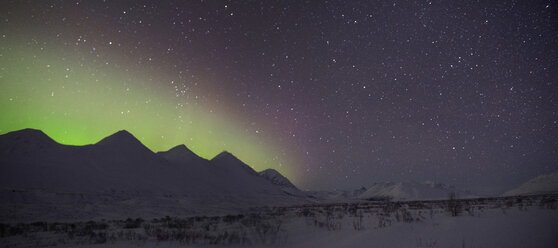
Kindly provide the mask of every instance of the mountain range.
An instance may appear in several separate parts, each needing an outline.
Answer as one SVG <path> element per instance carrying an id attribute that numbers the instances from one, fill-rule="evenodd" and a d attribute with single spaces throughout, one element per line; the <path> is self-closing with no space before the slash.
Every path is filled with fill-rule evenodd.
<path id="1" fill-rule="evenodd" d="M 191 151 L 184 145 L 177 146 L 167 151 L 154 153 L 127 131 L 120 131 L 92 145 L 78 146 L 63 145 L 56 142 L 41 131 L 32 129 L 25 129 L 0 135 L 0 209 L 0 219 L 24 219 L 28 215 L 40 218 L 48 218 L 48 208 L 56 206 L 58 214 L 70 218 L 85 216 L 89 218 L 104 217 L 108 215 L 152 216 L 160 216 L 165 214 L 184 215 L 191 213 L 214 213 L 251 207 L 271 205 L 275 206 L 308 203 L 309 199 L 305 193 L 297 189 L 289 180 L 273 169 L 269 169 L 258 173 L 232 154 L 225 151 L 209 160 L 200 157 Z M 62 217 L 55 214 L 52 218 L 58 219 Z M 25 207 L 30 207 L 32 211 L 25 211 Z"/>
<path id="2" fill-rule="evenodd" d="M 447 199 L 452 195 L 461 198 L 475 197 L 472 193 L 443 184 L 431 182 L 394 182 L 374 183 L 370 186 L 351 190 L 317 191 L 301 191 L 277 170 L 269 169 L 257 172 L 232 154 L 224 151 L 210 160 L 200 157 L 182 144 L 165 151 L 154 153 L 127 131 L 119 131 L 91 145 L 77 146 L 59 144 L 40 130 L 24 129 L 0 135 L 0 221 L 51 220 L 65 220 L 105 218 L 178 216 L 235 213 L 254 207 L 271 206 L 282 206 L 313 203 L 382 200 L 407 201 L 412 200 L 434 200 Z M 556 173 L 534 179 L 514 190 L 508 191 L 506 195 L 527 194 L 556 191 Z"/>

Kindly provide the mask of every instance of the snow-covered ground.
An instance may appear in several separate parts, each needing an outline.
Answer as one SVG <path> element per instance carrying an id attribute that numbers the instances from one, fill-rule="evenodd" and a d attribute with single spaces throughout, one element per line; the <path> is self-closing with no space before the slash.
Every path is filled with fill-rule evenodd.
<path id="1" fill-rule="evenodd" d="M 526 210 L 520 210 L 516 208 L 508 209 L 488 209 L 476 215 L 465 215 L 454 217 L 443 214 L 436 214 L 432 218 L 427 217 L 418 221 L 407 222 L 401 221 L 393 221 L 386 227 L 380 227 L 376 222 L 380 219 L 370 218 L 365 219 L 363 230 L 357 232 L 350 225 L 355 222 L 355 218 L 344 220 L 342 229 L 337 231 L 317 230 L 306 230 L 306 226 L 299 224 L 298 230 L 290 230 L 289 247 L 556 247 L 558 243 L 556 232 L 558 228 L 558 211 L 533 208 Z"/>
<path id="2" fill-rule="evenodd" d="M 234 247 L 250 246 L 255 247 L 269 246 L 278 247 L 558 247 L 558 226 L 557 195 L 539 196 L 433 201 L 381 202 L 324 204 L 286 207 L 261 208 L 235 215 L 207 217 L 203 216 L 182 218 L 168 217 L 147 220 L 139 219 L 97 221 L 93 222 L 5 224 L 0 225 L 0 247 L 26 247 L 49 246 L 72 247 L 78 246 L 89 247 Z"/>

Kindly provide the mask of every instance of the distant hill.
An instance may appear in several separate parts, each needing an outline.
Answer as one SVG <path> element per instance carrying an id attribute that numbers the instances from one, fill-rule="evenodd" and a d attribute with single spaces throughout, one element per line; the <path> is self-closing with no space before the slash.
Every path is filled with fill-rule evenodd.
<path id="1" fill-rule="evenodd" d="M 514 189 L 508 191 L 503 194 L 504 196 L 523 195 L 528 195 L 550 193 L 558 193 L 558 172 L 542 175 L 529 180 L 518 187 Z"/>
<path id="2" fill-rule="evenodd" d="M 323 201 L 344 202 L 350 201 L 379 200 L 383 201 L 387 200 L 392 201 L 434 200 L 450 199 L 450 194 L 457 198 L 468 198 L 475 197 L 475 195 L 467 191 L 460 190 L 448 185 L 427 181 L 422 183 L 412 182 L 387 182 L 375 183 L 368 187 L 363 187 L 353 190 L 318 191 L 311 192 L 312 196 Z"/>
<path id="3" fill-rule="evenodd" d="M 459 190 L 453 187 L 443 184 L 428 181 L 423 183 L 411 182 L 402 182 L 394 183 L 396 182 L 375 183 L 364 192 L 357 197 L 360 199 L 387 199 L 400 201 L 403 200 L 435 200 L 448 199 L 452 193 L 458 198 L 471 197 L 471 193 Z"/>

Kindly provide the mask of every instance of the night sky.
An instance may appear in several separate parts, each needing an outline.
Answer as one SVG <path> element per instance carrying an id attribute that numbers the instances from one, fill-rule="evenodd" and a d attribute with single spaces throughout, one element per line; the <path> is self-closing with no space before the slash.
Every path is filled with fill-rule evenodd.
<path id="1" fill-rule="evenodd" d="M 537 175 L 558 170 L 558 4 L 551 1 L 164 1 L 23 1 L 0 1 L 0 133 L 26 128 L 38 128 L 63 144 L 83 145 L 93 143 L 121 129 L 128 130 L 155 152 L 183 143 L 202 157 L 210 158 L 226 149 L 258 170 L 274 167 L 303 189 L 345 189 L 366 186 L 382 181 L 435 181 L 449 184 L 481 194 L 499 193 Z"/>

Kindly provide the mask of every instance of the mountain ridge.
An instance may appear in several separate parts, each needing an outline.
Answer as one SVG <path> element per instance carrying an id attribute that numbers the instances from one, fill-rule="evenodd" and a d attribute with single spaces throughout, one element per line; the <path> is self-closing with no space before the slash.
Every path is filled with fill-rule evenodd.
<path id="1" fill-rule="evenodd" d="M 199 159 L 216 162 L 217 161 L 225 161 L 242 164 L 244 168 L 252 171 L 257 174 L 261 172 L 256 171 L 250 166 L 228 151 L 223 151 L 208 160 L 198 155 L 192 151 L 184 144 L 177 145 L 165 151 L 160 151 L 154 152 L 145 145 L 131 133 L 126 130 L 120 130 L 104 138 L 93 144 L 79 145 L 68 145 L 57 142 L 40 129 L 26 128 L 1 134 L 0 135 L 0 144 L 12 142 L 12 140 L 5 141 L 9 137 L 18 140 L 25 139 L 23 143 L 32 144 L 39 140 L 45 143 L 67 147 L 75 147 L 79 148 L 95 146 L 112 147 L 112 148 L 125 146 L 126 145 L 133 145 L 149 151 L 152 153 L 165 157 L 167 155 L 190 156 Z"/>
<path id="2" fill-rule="evenodd" d="M 64 212 L 52 214 L 76 217 L 88 215 L 101 217 L 106 215 L 103 209 L 112 209 L 107 213 L 128 216 L 135 213 L 139 216 L 146 214 L 160 213 L 151 209 L 165 210 L 168 215 L 185 214 L 192 212 L 223 211 L 259 206 L 301 204 L 307 202 L 306 195 L 297 189 L 288 191 L 265 178 L 235 156 L 228 152 L 222 152 L 210 160 L 199 157 L 184 145 L 178 145 L 166 151 L 154 153 L 127 131 L 119 131 L 94 144 L 82 146 L 70 146 L 57 143 L 40 130 L 23 130 L 0 135 L 0 207 L 5 206 L 13 207 L 19 204 L 30 204 L 44 213 L 52 210 L 52 205 Z M 37 149 L 37 143 L 48 144 L 46 149 Z M 75 196 L 61 195 L 55 192 L 67 192 Z M 86 209 L 87 204 L 94 206 L 96 210 Z M 87 203 L 79 199 L 95 199 Z M 138 207 L 137 204 L 148 204 L 144 207 Z M 68 209 L 62 206 L 76 206 Z M 85 198 L 72 198 L 80 195 Z M 10 189 L 18 189 L 18 191 L 7 191 Z M 0 213 L 0 222 L 4 215 Z"/>

